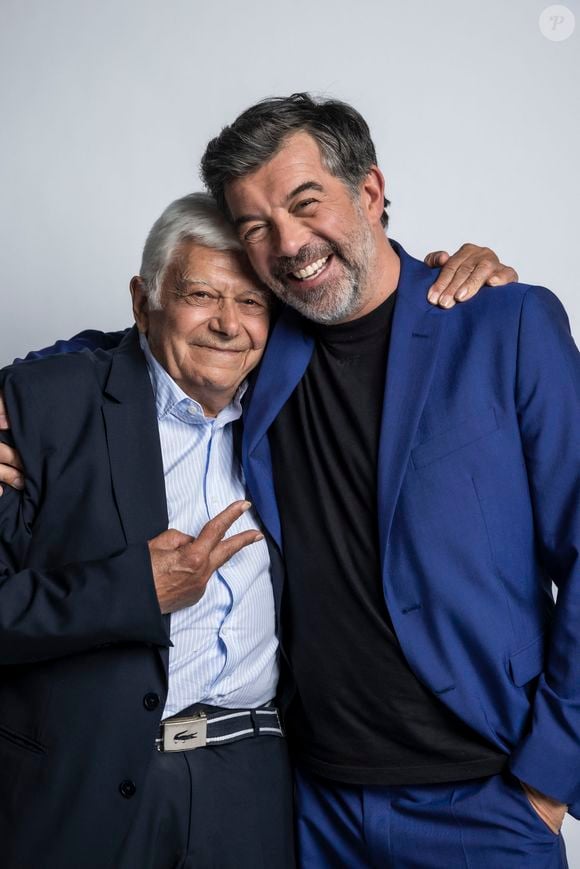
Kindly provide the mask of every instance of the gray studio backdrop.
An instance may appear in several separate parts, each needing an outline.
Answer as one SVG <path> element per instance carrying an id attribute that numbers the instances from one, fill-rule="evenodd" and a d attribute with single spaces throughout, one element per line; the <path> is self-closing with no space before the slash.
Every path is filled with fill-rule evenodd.
<path id="1" fill-rule="evenodd" d="M 577 291 L 580 185 L 580 0 L 544 12 L 550 4 L 533 0 L 285 0 L 201 2 L 181 0 L 0 0 L 0 277 L 3 301 L 0 316 L 0 363 L 87 327 L 114 329 L 130 324 L 128 280 L 138 269 L 142 244 L 149 226 L 169 201 L 200 186 L 197 166 L 207 140 L 242 109 L 262 96 L 310 89 L 352 101 L 370 121 L 392 202 L 391 234 L 418 256 L 437 248 L 453 249 L 467 239 L 490 245 L 528 281 L 549 286 L 561 297 L 569 312 L 577 340 L 580 336 L 580 307 Z M 571 867 L 580 867 L 580 823 L 566 822 Z"/>

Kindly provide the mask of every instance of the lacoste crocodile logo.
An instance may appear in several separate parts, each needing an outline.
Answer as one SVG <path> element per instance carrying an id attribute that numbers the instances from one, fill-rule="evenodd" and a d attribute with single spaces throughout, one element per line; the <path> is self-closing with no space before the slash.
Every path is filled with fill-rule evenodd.
<path id="1" fill-rule="evenodd" d="M 185 741 L 190 740 L 196 738 L 198 734 L 197 731 L 191 732 L 186 730 L 175 734 L 173 738 L 175 742 L 176 741 Z"/>

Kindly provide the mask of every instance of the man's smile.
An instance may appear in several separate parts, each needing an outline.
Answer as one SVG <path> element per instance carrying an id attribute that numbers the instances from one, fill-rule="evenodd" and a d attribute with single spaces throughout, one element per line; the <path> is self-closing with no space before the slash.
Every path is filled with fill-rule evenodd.
<path id="1" fill-rule="evenodd" d="M 195 343 L 190 345 L 191 347 L 195 349 L 212 351 L 234 355 L 247 352 L 249 348 L 242 348 L 222 347 L 213 345 L 205 344 L 199 344 Z"/>
<path id="2" fill-rule="evenodd" d="M 282 286 L 299 288 L 303 290 L 313 289 L 328 278 L 333 270 L 333 264 L 338 255 L 340 260 L 340 250 L 335 250 L 331 244 L 305 245 L 295 257 L 280 257 L 272 269 L 272 275 Z"/>
<path id="3" fill-rule="evenodd" d="M 290 272 L 290 276 L 301 281 L 317 277 L 323 270 L 331 255 L 329 254 L 321 258 L 296 271 Z"/>

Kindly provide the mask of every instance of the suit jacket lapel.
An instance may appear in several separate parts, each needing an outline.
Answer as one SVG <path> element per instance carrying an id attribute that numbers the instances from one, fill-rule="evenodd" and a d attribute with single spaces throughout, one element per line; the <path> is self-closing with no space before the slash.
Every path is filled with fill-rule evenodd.
<path id="1" fill-rule="evenodd" d="M 378 468 L 378 503 L 381 551 L 384 555 L 403 478 L 408 462 L 412 442 L 429 389 L 437 354 L 440 330 L 446 314 L 428 303 L 427 291 L 437 274 L 422 263 L 412 258 L 395 242 L 390 241 L 401 259 L 401 270 L 391 336 L 384 398 Z M 249 491 L 268 530 L 280 547 L 283 542 L 272 476 L 272 468 L 267 431 L 303 375 L 312 356 L 314 341 L 304 329 L 304 320 L 288 308 L 283 313 L 272 333 L 260 371 L 255 382 L 245 416 L 242 455 Z"/>
<path id="2" fill-rule="evenodd" d="M 114 352 L 105 389 L 103 411 L 114 495 L 128 545 L 151 539 L 168 528 L 168 518 L 162 457 L 154 396 L 144 357 L 140 348 L 137 329 L 133 328 Z M 158 648 L 165 674 L 168 670 L 168 648 Z M 168 636 L 170 631 L 170 616 L 163 617 Z"/>
<path id="3" fill-rule="evenodd" d="M 114 494 L 128 544 L 138 543 L 155 536 L 167 528 L 168 521 L 163 468 L 154 397 L 144 358 L 139 346 L 137 330 L 133 328 L 114 354 L 105 391 L 105 403 L 103 408 Z"/>
<path id="4" fill-rule="evenodd" d="M 383 408 L 378 467 L 378 496 L 379 538 L 383 563 L 395 510 L 415 433 L 428 393 L 437 356 L 440 332 L 446 313 L 429 304 L 426 297 L 428 289 L 436 277 L 433 271 L 422 263 L 408 256 L 396 242 L 391 242 L 402 262 L 391 334 Z"/>
<path id="5" fill-rule="evenodd" d="M 307 368 L 314 348 L 314 340 L 304 331 L 302 318 L 290 309 L 285 309 L 272 331 L 260 370 L 252 387 L 244 417 L 244 432 L 242 444 L 242 460 L 249 493 L 268 531 L 281 549 L 282 543 L 280 520 L 276 503 L 270 450 L 267 435 L 268 429 L 288 399 Z"/>

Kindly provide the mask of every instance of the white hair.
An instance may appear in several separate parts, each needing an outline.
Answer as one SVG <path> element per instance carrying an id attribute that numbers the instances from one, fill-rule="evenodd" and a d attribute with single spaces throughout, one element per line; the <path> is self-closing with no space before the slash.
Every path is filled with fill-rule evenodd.
<path id="1" fill-rule="evenodd" d="M 232 226 L 224 215 L 218 208 L 212 196 L 198 191 L 173 201 L 155 222 L 147 237 L 143 250 L 140 274 L 144 281 L 150 309 L 161 309 L 161 295 L 165 271 L 172 260 L 177 248 L 183 241 L 190 240 L 206 247 L 222 251 L 241 251 L 243 248 Z"/>

